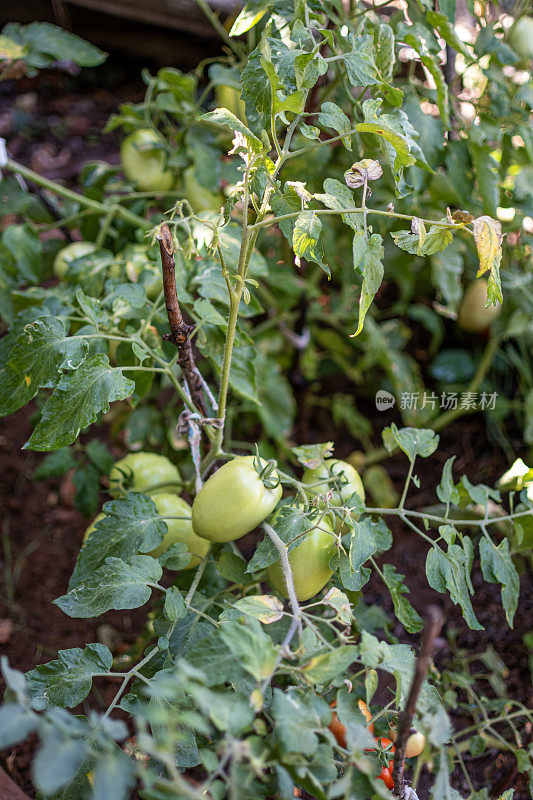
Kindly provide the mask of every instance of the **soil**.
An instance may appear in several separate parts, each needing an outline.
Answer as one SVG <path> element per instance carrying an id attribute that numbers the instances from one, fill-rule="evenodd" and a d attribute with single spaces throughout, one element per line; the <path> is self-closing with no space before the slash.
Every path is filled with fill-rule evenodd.
<path id="1" fill-rule="evenodd" d="M 30 435 L 32 408 L 26 408 L 0 423 L 0 505 L 3 510 L 0 612 L 0 651 L 22 672 L 55 657 L 60 648 L 82 647 L 89 642 L 103 641 L 117 654 L 132 645 L 142 628 L 146 609 L 125 613 L 111 612 L 96 620 L 75 620 L 64 615 L 52 601 L 65 592 L 87 522 L 71 503 L 68 479 L 35 482 L 31 476 L 43 456 L 19 449 Z M 72 181 L 84 161 L 101 158 L 115 164 L 118 160 L 117 134 L 101 135 L 106 119 L 120 102 L 140 100 L 144 92 L 141 82 L 128 76 L 139 76 L 139 70 L 112 61 L 104 81 L 87 84 L 56 73 L 46 73 L 37 80 L 26 80 L 0 89 L 0 134 L 8 139 L 11 155 L 51 178 Z M 448 597 L 429 589 L 421 564 L 425 556 L 418 537 L 396 524 L 393 548 L 384 559 L 407 576 L 411 602 L 421 614 L 431 601 L 443 607 L 446 623 L 436 661 L 441 668 L 463 648 L 471 655 L 492 647 L 506 665 L 505 684 L 509 696 L 531 705 L 533 698 L 524 634 L 528 632 L 533 609 L 532 575 L 522 575 L 521 606 L 513 629 L 508 628 L 495 587 L 484 582 L 478 564 L 474 566 L 475 611 L 485 630 L 470 631 Z M 438 482 L 445 459 L 457 454 L 456 467 L 473 481 L 491 484 L 509 466 L 502 453 L 488 446 L 483 418 L 476 416 L 455 423 L 441 435 L 441 446 L 435 456 L 423 463 L 422 488 L 408 499 L 412 508 L 434 503 L 434 486 Z M 515 764 L 513 756 L 489 754 L 469 762 L 474 787 L 499 784 L 502 789 Z M 30 797 L 35 797 L 29 769 L 37 741 L 33 739 L 0 755 L 0 765 Z M 389 593 L 376 577 L 363 591 L 365 602 L 380 604 L 387 612 L 393 610 Z M 115 682 L 98 680 L 90 704 L 105 708 L 118 687 Z M 405 474 L 405 459 L 397 455 L 386 463 L 391 478 L 400 488 Z M 313 439 L 323 441 L 331 437 L 331 420 L 314 418 Z M 520 776 L 513 780 L 516 800 L 528 798 L 526 783 Z M 452 784 L 465 796 L 470 792 L 461 772 L 455 772 Z M 398 640 L 416 644 L 416 638 L 408 636 L 399 622 L 393 631 Z M 356 447 L 347 436 L 338 446 L 338 454 L 343 457 Z M 428 796 L 429 776 L 423 775 L 419 786 L 421 799 Z M 492 688 L 481 682 L 477 691 L 493 697 Z M 518 434 L 513 445 L 518 456 L 522 445 Z M 472 669 L 483 670 L 482 662 L 474 662 Z M 466 723 L 459 715 L 456 720 L 458 728 Z M 390 417 L 383 415 L 384 425 Z"/>

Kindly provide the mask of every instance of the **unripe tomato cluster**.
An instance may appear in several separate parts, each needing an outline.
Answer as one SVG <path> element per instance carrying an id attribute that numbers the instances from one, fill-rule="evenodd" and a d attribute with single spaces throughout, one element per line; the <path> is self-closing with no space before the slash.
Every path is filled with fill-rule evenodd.
<path id="1" fill-rule="evenodd" d="M 129 454 L 114 464 L 109 475 L 109 492 L 116 499 L 128 491 L 144 492 L 152 497 L 159 515 L 167 520 L 168 532 L 160 546 L 150 554 L 157 558 L 174 542 L 184 542 L 192 556 L 186 568 L 195 567 L 207 553 L 212 543 L 224 543 L 240 539 L 270 517 L 270 523 L 275 525 L 279 511 L 275 511 L 282 496 L 282 489 L 275 463 L 255 456 L 239 456 L 227 462 L 208 479 L 195 497 L 192 507 L 177 494 L 182 483 L 178 468 L 165 457 L 154 453 L 139 452 Z M 302 535 L 302 542 L 289 553 L 289 560 L 296 597 L 302 601 L 308 600 L 322 590 L 333 574 L 330 564 L 338 535 L 342 533 L 343 523 L 337 524 L 329 504 L 341 506 L 356 492 L 364 502 L 364 488 L 357 472 L 349 463 L 329 458 L 315 470 L 305 470 L 303 482 L 308 488 L 312 509 L 308 513 L 309 527 Z M 288 597 L 288 588 L 280 561 L 267 568 L 268 581 L 282 597 Z M 102 514 L 100 514 L 86 531 L 84 541 L 89 537 Z"/>

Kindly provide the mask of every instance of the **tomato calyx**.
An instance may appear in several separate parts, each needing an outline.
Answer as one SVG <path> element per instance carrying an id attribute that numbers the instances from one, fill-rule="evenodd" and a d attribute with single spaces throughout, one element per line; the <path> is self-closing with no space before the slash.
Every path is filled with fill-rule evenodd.
<path id="1" fill-rule="evenodd" d="M 279 476 L 276 470 L 277 468 L 277 463 L 273 458 L 264 463 L 258 456 L 254 456 L 254 468 L 266 489 L 271 490 L 275 489 L 276 487 L 280 485 L 280 481 Z"/>

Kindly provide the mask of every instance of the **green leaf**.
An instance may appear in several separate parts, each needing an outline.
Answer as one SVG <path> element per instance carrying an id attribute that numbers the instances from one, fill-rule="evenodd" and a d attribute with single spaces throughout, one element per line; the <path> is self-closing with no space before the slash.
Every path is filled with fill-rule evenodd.
<path id="1" fill-rule="evenodd" d="M 258 413 L 265 431 L 275 439 L 283 440 L 292 430 L 296 412 L 296 405 L 292 389 L 287 379 L 274 359 L 262 356 L 256 360 L 256 378 L 257 390 L 262 402 L 258 409 Z"/>
<path id="2" fill-rule="evenodd" d="M 331 714 L 328 703 L 321 698 L 310 694 L 305 695 L 290 686 L 285 692 L 277 688 L 273 692 L 272 714 L 276 723 L 275 734 L 280 746 L 288 753 L 299 753 L 310 757 L 316 752 L 319 740 L 315 731 L 329 724 L 331 718 Z"/>
<path id="3" fill-rule="evenodd" d="M 45 480 L 52 477 L 58 477 L 63 475 L 71 469 L 75 467 L 77 463 L 71 448 L 66 447 L 53 452 L 45 457 L 34 472 L 34 480 Z"/>
<path id="4" fill-rule="evenodd" d="M 472 52 L 466 47 L 464 43 L 456 33 L 452 23 L 443 13 L 439 13 L 433 10 L 429 10 L 426 14 L 427 21 L 432 26 L 437 29 L 439 33 L 444 40 L 451 48 L 464 56 L 468 59 L 472 59 Z"/>
<path id="5" fill-rule="evenodd" d="M 312 522 L 309 515 L 304 514 L 301 509 L 289 506 L 283 506 L 277 514 L 273 526 L 280 538 L 290 551 L 303 542 L 306 531 L 312 527 Z M 279 561 L 279 554 L 275 546 L 266 534 L 258 546 L 252 558 L 248 564 L 247 573 L 256 572 Z"/>
<path id="6" fill-rule="evenodd" d="M 74 498 L 74 504 L 79 511 L 87 518 L 92 517 L 96 512 L 99 502 L 100 480 L 100 472 L 91 464 L 86 464 L 75 469 L 73 476 L 73 481 L 76 491 Z"/>
<path id="7" fill-rule="evenodd" d="M 277 652 L 269 636 L 265 633 L 257 620 L 248 618 L 245 622 L 236 622 L 226 621 L 221 624 L 220 637 L 242 666 L 256 681 L 262 681 L 270 675 L 276 662 Z"/>
<path id="8" fill-rule="evenodd" d="M 0 749 L 7 748 L 22 741 L 27 738 L 37 725 L 37 719 L 23 706 L 16 703 L 4 703 L 0 708 Z"/>
<path id="9" fill-rule="evenodd" d="M 452 472 L 453 464 L 456 457 L 452 455 L 446 462 L 443 468 L 441 480 L 436 490 L 437 496 L 440 501 L 444 503 L 452 503 L 457 504 L 459 501 L 459 492 L 454 484 Z"/>
<path id="10" fill-rule="evenodd" d="M 439 441 L 439 437 L 432 429 L 422 429 L 407 427 L 398 429 L 394 422 L 390 427 L 384 429 L 382 436 L 387 449 L 391 450 L 395 443 L 407 456 L 412 463 L 417 455 L 424 458 L 431 455 L 437 448 Z"/>
<path id="11" fill-rule="evenodd" d="M 172 622 L 174 622 L 186 616 L 188 612 L 185 603 L 185 601 L 179 589 L 175 586 L 170 586 L 167 590 L 165 595 L 164 610 L 165 617 Z"/>
<path id="12" fill-rule="evenodd" d="M 260 46 L 258 46 L 248 57 L 246 65 L 242 73 L 242 97 L 245 103 L 246 117 L 251 129 L 256 135 L 260 136 L 262 131 L 269 129 L 270 122 L 271 99 L 272 95 L 270 83 L 262 66 Z"/>
<path id="13" fill-rule="evenodd" d="M 162 574 L 162 569 L 158 561 L 150 556 L 136 555 L 124 560 L 112 557 L 106 559 L 105 563 L 88 578 L 54 602 L 65 614 L 75 618 L 84 618 L 98 616 L 111 609 L 118 610 L 137 608 L 145 604 L 151 596 L 151 584 L 158 582 Z"/>
<path id="14" fill-rule="evenodd" d="M 130 791 L 135 784 L 134 762 L 124 753 L 117 748 L 112 753 L 108 753 L 97 759 L 93 773 L 93 794 L 91 800 L 107 800 L 111 797 L 115 800 L 126 800 L 130 795 Z"/>
<path id="15" fill-rule="evenodd" d="M 51 794 L 69 783 L 75 776 L 79 768 L 86 758 L 89 750 L 89 742 L 78 739 L 66 739 L 58 732 L 54 731 L 49 733 L 37 753 L 33 762 L 33 780 L 37 789 L 45 795 Z"/>
<path id="16" fill-rule="evenodd" d="M 324 183 L 325 194 L 318 194 L 314 195 L 315 199 L 323 203 L 327 208 L 340 211 L 346 208 L 353 208 L 355 204 L 352 192 L 345 184 L 335 179 L 327 178 Z M 361 230 L 362 226 L 362 215 L 358 213 L 351 213 L 347 214 L 341 214 L 341 219 L 355 231 Z"/>
<path id="17" fill-rule="evenodd" d="M 320 112 L 317 119 L 318 124 L 322 126 L 331 128 L 339 134 L 346 134 L 353 128 L 347 115 L 334 103 L 330 102 L 326 102 L 321 105 Z M 351 136 L 343 136 L 342 142 L 347 150 L 351 150 Z"/>
<path id="18" fill-rule="evenodd" d="M 405 594 L 409 594 L 409 590 L 403 580 L 405 576 L 397 572 L 394 566 L 386 563 L 383 567 L 383 572 L 384 580 L 390 592 L 394 607 L 395 615 L 404 626 L 409 633 L 415 633 L 421 630 L 423 626 L 423 622 L 420 616 L 404 596 Z"/>
<path id="19" fill-rule="evenodd" d="M 0 415 L 12 414 L 32 399 L 40 388 L 54 386 L 58 379 L 60 367 L 65 363 L 76 368 L 85 356 L 86 344 L 80 339 L 68 338 L 62 321 L 53 317 L 44 317 L 25 326 L 11 350 L 8 362 L 0 374 Z"/>
<path id="20" fill-rule="evenodd" d="M 478 190 L 482 201 L 483 213 L 495 217 L 500 203 L 500 188 L 499 165 L 491 153 L 493 148 L 488 144 L 483 144 L 470 137 L 468 141 L 468 146 L 472 161 Z"/>
<path id="21" fill-rule="evenodd" d="M 378 25 L 376 32 L 376 40 L 375 44 L 376 60 L 376 66 L 381 76 L 384 81 L 391 81 L 395 60 L 395 51 L 394 46 L 395 42 L 394 33 L 391 27 L 387 23 Z"/>
<path id="22" fill-rule="evenodd" d="M 252 617 L 264 624 L 270 624 L 277 621 L 283 617 L 283 603 L 276 597 L 269 595 L 250 595 L 239 599 L 232 604 L 232 608 L 236 609 L 241 613 Z"/>
<path id="23" fill-rule="evenodd" d="M 342 59 L 346 69 L 346 73 L 349 81 L 353 86 L 364 87 L 380 83 L 380 79 L 375 61 L 375 53 L 373 40 L 371 35 L 354 36 L 352 33 L 350 39 L 352 47 L 352 51 L 343 55 Z"/>
<path id="24" fill-rule="evenodd" d="M 4 27 L 3 33 L 25 46 L 26 54 L 25 59 L 30 65 L 40 67 L 47 66 L 54 61 L 70 61 L 80 66 L 91 67 L 101 64 L 106 59 L 106 54 L 98 48 L 77 36 L 47 22 L 34 22 L 28 25 L 22 25 L 18 23 L 10 23 Z"/>
<path id="25" fill-rule="evenodd" d="M 473 555 L 470 549 L 472 546 L 469 539 L 464 539 L 464 548 L 458 545 L 449 545 L 447 554 L 438 547 L 433 547 L 429 550 L 426 560 L 426 573 L 429 585 L 438 592 L 443 593 L 448 590 L 451 600 L 461 607 L 464 619 L 472 630 L 483 630 L 475 615 L 470 598 L 472 593 L 470 574 Z"/>
<path id="26" fill-rule="evenodd" d="M 357 336 L 362 330 L 366 314 L 378 289 L 380 288 L 384 273 L 382 261 L 384 253 L 384 249 L 382 245 L 382 238 L 380 234 L 371 234 L 368 238 L 363 231 L 354 235 L 353 246 L 354 269 L 362 268 L 363 280 L 359 304 L 359 319 L 357 329 L 351 336 Z"/>
<path id="27" fill-rule="evenodd" d="M 79 288 L 76 293 L 76 298 L 81 309 L 87 318 L 98 328 L 98 324 L 107 321 L 107 316 L 101 309 L 101 302 L 99 299 L 86 295 L 82 288 Z"/>
<path id="28" fill-rule="evenodd" d="M 233 692 L 211 691 L 203 686 L 195 690 L 195 698 L 203 712 L 210 718 L 218 730 L 227 731 L 229 735 L 234 736 L 242 735 L 252 723 L 254 718 L 254 711 L 247 699 Z"/>
<path id="29" fill-rule="evenodd" d="M 317 213 L 312 211 L 304 211 L 297 217 L 294 227 L 292 237 L 292 245 L 296 257 L 295 262 L 297 266 L 300 266 L 300 259 L 303 258 L 313 261 L 321 266 L 329 276 L 330 270 L 324 263 L 322 259 L 322 249 L 319 241 L 322 228 L 322 224 Z"/>
<path id="30" fill-rule="evenodd" d="M 513 620 L 517 608 L 520 590 L 520 581 L 509 550 L 509 541 L 506 537 L 496 546 L 487 535 L 479 542 L 479 548 L 483 578 L 490 583 L 499 583 L 502 587 L 501 591 L 502 603 L 509 626 L 513 628 Z"/>
<path id="31" fill-rule="evenodd" d="M 321 655 L 313 657 L 310 662 L 302 668 L 302 674 L 306 681 L 313 685 L 320 684 L 327 684 L 331 682 L 335 679 L 346 674 L 350 665 L 358 658 L 358 647 L 353 645 L 341 645 L 334 650 Z"/>
<path id="32" fill-rule="evenodd" d="M 41 279 L 42 265 L 42 245 L 37 235 L 29 225 L 23 224 L 19 225 L 15 224 L 11 224 L 5 230 L 2 235 L 2 242 L 5 246 L 12 254 L 15 260 L 18 275 L 26 281 L 37 282 Z"/>
<path id="33" fill-rule="evenodd" d="M 138 553 L 149 552 L 160 545 L 168 530 L 166 523 L 158 515 L 152 498 L 139 492 L 129 492 L 121 498 L 105 503 L 103 509 L 105 517 L 97 522 L 95 528 L 81 549 L 75 572 L 68 588 L 74 588 L 76 584 L 92 576 L 96 570 L 102 566 L 107 558 L 112 556 L 123 560 Z"/>
<path id="34" fill-rule="evenodd" d="M 113 661 L 113 657 L 109 649 L 100 643 L 86 645 L 85 649 L 75 648 L 59 651 L 57 659 L 37 667 L 26 674 L 29 687 L 32 705 L 36 710 L 42 710 L 57 706 L 69 708 L 75 707 L 85 699 L 91 690 L 93 675 L 110 672 Z"/>
<path id="35" fill-rule="evenodd" d="M 232 131 L 237 131 L 243 134 L 250 148 L 255 152 L 260 152 L 263 148 L 261 140 L 257 138 L 243 122 L 230 111 L 224 108 L 217 108 L 198 117 L 198 120 L 210 123 L 218 126 L 229 127 Z"/>
<path id="36" fill-rule="evenodd" d="M 24 448 L 36 450 L 54 450 L 72 443 L 82 429 L 95 422 L 101 412 L 106 413 L 109 409 L 110 402 L 124 399 L 133 393 L 136 385 L 115 368 L 111 368 L 107 356 L 100 354 L 89 356 L 73 373 L 64 375 L 58 383 L 53 393 L 44 405 L 40 420 Z"/>
<path id="37" fill-rule="evenodd" d="M 450 229 L 437 225 L 433 225 L 427 233 L 422 245 L 420 245 L 418 234 L 412 233 L 409 231 L 403 231 L 391 232 L 391 236 L 397 246 L 409 253 L 422 256 L 431 255 L 446 249 L 453 239 L 453 235 Z"/>

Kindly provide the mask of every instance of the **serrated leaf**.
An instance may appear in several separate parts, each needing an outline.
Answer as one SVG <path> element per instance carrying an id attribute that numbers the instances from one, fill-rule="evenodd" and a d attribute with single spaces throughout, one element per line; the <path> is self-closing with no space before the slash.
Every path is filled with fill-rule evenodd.
<path id="1" fill-rule="evenodd" d="M 83 340 L 68 337 L 63 322 L 55 317 L 43 317 L 25 326 L 10 351 L 9 360 L 0 374 L 0 415 L 12 414 L 32 399 L 37 393 L 39 389 L 53 387 L 57 382 L 61 365 L 66 361 L 77 367 L 87 353 L 87 346 Z"/>
<path id="2" fill-rule="evenodd" d="M 433 547 L 429 550 L 426 560 L 426 573 L 429 585 L 438 592 L 443 593 L 448 590 L 451 600 L 456 604 L 460 606 L 465 620 L 472 630 L 483 630 L 475 615 L 470 598 L 472 593 L 470 573 L 473 554 L 459 545 L 449 545 L 447 554 L 438 547 Z M 470 539 L 464 539 L 465 546 L 471 547 Z"/>
<path id="3" fill-rule="evenodd" d="M 38 720 L 23 706 L 16 703 L 4 703 L 0 708 L 0 749 L 7 748 L 24 740 L 36 728 Z"/>
<path id="4" fill-rule="evenodd" d="M 115 368 L 111 368 L 107 356 L 100 354 L 89 356 L 73 373 L 64 375 L 43 407 L 41 419 L 24 448 L 36 450 L 54 450 L 72 443 L 77 437 L 80 431 L 97 420 L 100 413 L 106 413 L 109 409 L 110 402 L 124 399 L 133 393 L 136 385 Z"/>
<path id="5" fill-rule="evenodd" d="M 110 672 L 113 661 L 113 656 L 109 649 L 100 643 L 86 645 L 85 649 L 75 648 L 59 651 L 57 659 L 37 667 L 26 673 L 32 705 L 37 710 L 42 710 L 57 706 L 69 708 L 75 707 L 85 699 L 91 690 L 93 675 Z"/>
<path id="6" fill-rule="evenodd" d="M 520 588 L 520 581 L 509 550 L 509 540 L 505 538 L 496 546 L 487 535 L 480 540 L 479 548 L 483 578 L 490 583 L 499 583 L 502 587 L 501 591 L 502 603 L 509 626 L 513 628 L 513 622 L 518 603 Z"/>
<path id="7" fill-rule="evenodd" d="M 108 318 L 101 308 L 101 302 L 98 298 L 90 297 L 80 288 L 76 293 L 76 298 L 81 309 L 85 315 L 96 327 Z"/>
<path id="8" fill-rule="evenodd" d="M 324 654 L 313 657 L 309 663 L 302 668 L 303 677 L 311 684 L 326 684 L 347 673 L 349 667 L 357 658 L 359 654 L 359 650 L 357 646 L 351 645 L 341 645 L 334 650 Z"/>
<path id="9" fill-rule="evenodd" d="M 220 637 L 224 643 L 239 661 L 240 665 L 257 681 L 263 680 L 269 676 L 274 668 L 277 656 L 277 651 L 271 639 L 263 630 L 259 622 L 253 619 L 248 619 L 247 622 L 238 622 L 226 621 L 222 623 L 219 631 Z"/>
<path id="10" fill-rule="evenodd" d="M 313 196 L 325 205 L 330 209 L 341 211 L 346 208 L 354 208 L 354 199 L 352 194 L 346 185 L 335 179 L 327 178 L 324 183 L 325 194 L 317 194 Z M 362 229 L 362 215 L 358 213 L 342 214 L 341 219 L 355 231 Z"/>
<path id="11" fill-rule="evenodd" d="M 453 503 L 455 504 L 459 502 L 459 493 L 454 484 L 452 471 L 454 462 L 456 457 L 452 455 L 446 462 L 443 468 L 441 480 L 436 490 L 437 496 L 440 501 L 444 503 Z"/>
<path id="12" fill-rule="evenodd" d="M 409 253 L 424 256 L 431 255 L 444 250 L 452 243 L 453 235 L 450 229 L 437 225 L 432 225 L 426 235 L 421 245 L 419 235 L 408 231 L 403 231 L 391 232 L 391 236 L 397 246 Z"/>
<path id="13" fill-rule="evenodd" d="M 385 445 L 391 451 L 391 445 L 396 444 L 407 456 L 411 462 L 418 456 L 425 458 L 431 455 L 437 448 L 439 441 L 439 436 L 431 429 L 414 428 L 408 427 L 398 429 L 394 422 L 390 427 L 384 429 L 382 434 Z"/>
<path id="14" fill-rule="evenodd" d="M 316 469 L 322 462 L 333 454 L 334 446 L 334 442 L 326 442 L 324 443 L 294 447 L 290 450 L 304 467 L 312 470 Z"/>
<path id="15" fill-rule="evenodd" d="M 249 146 L 254 152 L 258 152 L 263 149 L 263 144 L 242 121 L 226 108 L 217 108 L 198 117 L 198 120 L 210 123 L 218 126 L 227 127 L 234 131 L 237 131 L 243 134 Z"/>
<path id="16" fill-rule="evenodd" d="M 501 244 L 502 238 L 501 227 L 501 223 L 485 215 L 474 220 L 472 224 L 473 232 L 479 259 L 479 265 L 478 276 L 482 275 L 488 270 L 493 271 L 495 262 L 499 265 L 501 258 Z"/>
<path id="17" fill-rule="evenodd" d="M 68 588 L 73 588 L 78 583 L 92 576 L 96 570 L 104 564 L 105 559 L 112 556 L 123 560 L 140 552 L 150 552 L 160 545 L 168 530 L 166 523 L 159 517 L 152 498 L 139 492 L 129 492 L 119 499 L 107 502 L 103 505 L 104 518 L 97 521 L 94 529 L 80 552 L 75 572 Z"/>
<path id="18" fill-rule="evenodd" d="M 85 618 L 98 616 L 111 609 L 120 610 L 136 608 L 145 604 L 151 596 L 151 584 L 158 582 L 162 574 L 162 568 L 157 560 L 149 556 L 137 555 L 124 560 L 112 557 L 106 559 L 104 565 L 98 569 L 89 577 L 54 602 L 64 613 L 75 618 Z"/>
<path id="19" fill-rule="evenodd" d="M 54 731 L 43 742 L 36 755 L 32 766 L 33 780 L 38 790 L 46 795 L 52 794 L 67 784 L 73 779 L 81 765 L 86 759 L 89 749 L 89 742 L 78 739 L 69 739 Z"/>
<path id="20" fill-rule="evenodd" d="M 329 276 L 330 273 L 329 268 L 324 264 L 319 240 L 322 229 L 322 225 L 318 213 L 311 211 L 304 211 L 297 217 L 292 234 L 292 244 L 295 255 L 295 264 L 300 267 L 300 259 L 303 258 L 313 261 L 320 265 Z"/>
<path id="21" fill-rule="evenodd" d="M 351 336 L 357 336 L 362 330 L 366 314 L 378 289 L 380 288 L 384 273 L 382 261 L 384 253 L 384 249 L 382 245 L 382 238 L 380 234 L 373 234 L 369 236 L 356 234 L 353 241 L 354 268 L 358 269 L 362 265 L 363 279 L 359 304 L 359 317 L 357 329 Z"/>
<path id="22" fill-rule="evenodd" d="M 91 800 L 107 800 L 111 797 L 115 800 L 126 800 L 130 795 L 130 791 L 135 784 L 135 777 L 134 762 L 122 751 L 117 748 L 111 753 L 107 753 L 98 759 L 92 772 L 92 778 L 93 794 Z"/>
<path id="23" fill-rule="evenodd" d="M 381 82 L 375 62 L 375 53 L 373 40 L 370 35 L 355 36 L 351 33 L 350 40 L 352 47 L 352 52 L 343 54 L 342 59 L 346 69 L 346 73 L 349 81 L 353 86 L 364 87 L 376 84 Z"/>
<path id="24" fill-rule="evenodd" d="M 346 115 L 335 103 L 330 102 L 326 102 L 321 105 L 320 112 L 317 119 L 317 123 L 322 126 L 331 128 L 339 134 L 347 134 L 352 128 L 349 118 Z M 343 135 L 342 142 L 347 150 L 351 150 L 351 137 L 348 135 Z"/>
<path id="25" fill-rule="evenodd" d="M 404 595 L 409 594 L 409 590 L 403 580 L 405 576 L 397 572 L 394 566 L 390 564 L 385 564 L 382 571 L 385 583 L 390 592 L 393 603 L 395 615 L 409 633 L 415 633 L 421 630 L 423 626 L 423 622 L 420 616 L 408 601 Z"/>
<path id="26" fill-rule="evenodd" d="M 283 617 L 283 603 L 276 597 L 269 595 L 251 595 L 240 599 L 233 603 L 232 607 L 237 609 L 244 614 L 254 617 L 264 624 L 270 624 L 277 621 Z"/>
<path id="27" fill-rule="evenodd" d="M 188 612 L 184 599 L 179 589 L 175 586 L 170 586 L 167 590 L 165 595 L 164 610 L 165 615 L 172 623 L 186 616 Z"/>
<path id="28" fill-rule="evenodd" d="M 383 80 L 388 81 L 391 79 L 395 60 L 395 53 L 394 46 L 395 42 L 394 33 L 391 27 L 387 24 L 380 24 L 377 29 L 377 33 L 375 46 L 376 58 L 376 66 Z"/>

